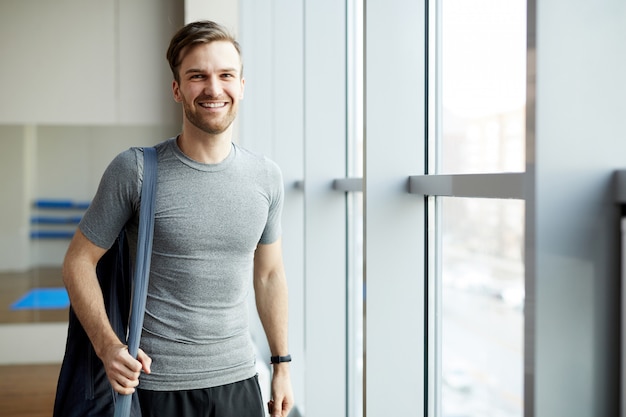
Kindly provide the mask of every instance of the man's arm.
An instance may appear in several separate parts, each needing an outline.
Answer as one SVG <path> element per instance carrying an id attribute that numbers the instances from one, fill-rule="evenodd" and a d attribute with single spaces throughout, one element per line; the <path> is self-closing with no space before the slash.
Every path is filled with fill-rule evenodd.
<path id="1" fill-rule="evenodd" d="M 261 322 L 264 328 L 272 356 L 285 356 L 289 354 L 288 345 L 288 295 L 286 278 L 283 266 L 281 240 L 277 241 L 271 244 L 258 244 L 254 259 L 254 285 L 257 308 Z M 273 406 L 272 417 L 286 417 L 293 405 L 293 396 L 290 378 L 288 361 L 278 364 L 274 364 L 272 383 L 272 402 Z"/>
<path id="2" fill-rule="evenodd" d="M 96 274 L 96 264 L 106 251 L 91 242 L 81 231 L 77 230 L 69 246 L 63 265 L 63 279 L 71 301 L 72 307 L 86 332 L 99 358 L 103 361 L 108 378 L 114 390 L 122 394 L 130 394 L 138 384 L 139 373 L 142 369 L 149 373 L 151 360 L 146 354 L 139 350 L 138 361 L 131 357 L 126 347 L 119 339 L 112 328 L 106 313 L 102 292 Z"/>

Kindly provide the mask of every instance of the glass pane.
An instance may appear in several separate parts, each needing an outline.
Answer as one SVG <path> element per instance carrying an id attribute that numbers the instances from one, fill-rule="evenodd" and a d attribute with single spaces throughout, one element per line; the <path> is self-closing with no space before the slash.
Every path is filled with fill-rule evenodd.
<path id="1" fill-rule="evenodd" d="M 441 2 L 440 29 L 437 48 L 441 61 L 438 69 L 440 84 L 438 99 L 440 152 L 438 174 L 524 171 L 525 161 L 526 44 L 526 0 L 446 0 Z"/>
<path id="2" fill-rule="evenodd" d="M 524 201 L 513 200 L 439 198 L 438 202 L 441 206 L 441 245 L 440 304 L 441 320 L 439 324 L 441 400 L 441 416 L 488 417 L 521 417 L 523 413 L 523 367 L 524 287 L 523 254 Z"/>
<path id="3" fill-rule="evenodd" d="M 349 236 L 348 243 L 349 247 L 348 254 L 349 269 L 348 280 L 348 353 L 348 417 L 363 417 L 364 395 L 363 383 L 364 379 L 364 336 L 363 332 L 364 326 L 365 286 L 363 279 L 363 214 L 362 193 L 351 193 L 348 198 L 349 222 L 348 228 Z"/>
<path id="4" fill-rule="evenodd" d="M 364 344 L 363 339 L 365 298 L 363 276 L 363 194 L 359 192 L 348 193 L 347 204 L 348 234 L 347 239 L 348 269 L 347 288 L 348 292 L 347 309 L 347 323 L 348 327 L 347 344 L 348 380 L 347 417 L 362 417 L 364 413 L 363 407 L 364 401 Z M 348 67 L 348 119 L 347 145 L 348 153 L 348 177 L 363 177 L 363 33 L 363 0 L 348 1 Z"/>

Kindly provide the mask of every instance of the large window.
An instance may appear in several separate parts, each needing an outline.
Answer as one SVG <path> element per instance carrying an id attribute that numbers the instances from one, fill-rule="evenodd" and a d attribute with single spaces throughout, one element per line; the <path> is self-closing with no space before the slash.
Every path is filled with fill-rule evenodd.
<path id="1" fill-rule="evenodd" d="M 461 198 L 455 198 L 457 190 L 438 197 L 436 191 L 429 200 L 429 218 L 432 226 L 429 231 L 430 336 L 432 341 L 429 352 L 430 409 L 435 416 L 496 416 L 519 417 L 523 416 L 524 312 L 525 289 L 523 256 L 524 240 L 524 200 L 503 200 L 496 189 L 474 195 L 470 186 L 460 191 Z M 448 174 L 453 182 L 456 174 L 485 174 L 498 180 L 499 174 L 524 171 L 525 160 L 526 34 L 526 2 L 522 0 L 493 1 L 483 0 L 435 0 L 430 3 L 429 30 L 429 151 L 428 175 Z"/>

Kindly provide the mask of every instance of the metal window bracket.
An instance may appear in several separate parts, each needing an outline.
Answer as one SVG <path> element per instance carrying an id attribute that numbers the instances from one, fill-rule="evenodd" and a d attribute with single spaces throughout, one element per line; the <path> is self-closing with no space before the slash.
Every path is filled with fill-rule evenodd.
<path id="1" fill-rule="evenodd" d="M 348 178 L 334 179 L 332 186 L 333 190 L 345 192 L 363 192 L 363 177 L 350 177 Z"/>
<path id="2" fill-rule="evenodd" d="M 459 197 L 484 198 L 515 199 L 525 199 L 525 174 L 521 172 L 519 173 L 478 174 L 440 175 L 421 175 L 409 177 L 409 193 L 421 195 L 446 196 Z"/>

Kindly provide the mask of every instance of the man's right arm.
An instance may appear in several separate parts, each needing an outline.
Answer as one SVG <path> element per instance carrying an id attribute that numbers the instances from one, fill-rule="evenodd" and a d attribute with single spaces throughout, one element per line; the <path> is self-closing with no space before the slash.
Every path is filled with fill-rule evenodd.
<path id="1" fill-rule="evenodd" d="M 97 355 L 103 362 L 109 381 L 116 392 L 123 394 L 130 394 L 138 384 L 138 380 L 141 370 L 149 374 L 151 360 L 143 351 L 139 350 L 138 360 L 131 357 L 126 347 L 119 339 L 111 327 L 104 305 L 103 296 L 96 274 L 96 264 L 106 251 L 93 243 L 78 229 L 69 246 L 63 265 L 63 279 L 71 301 L 72 307 L 91 341 Z"/>

